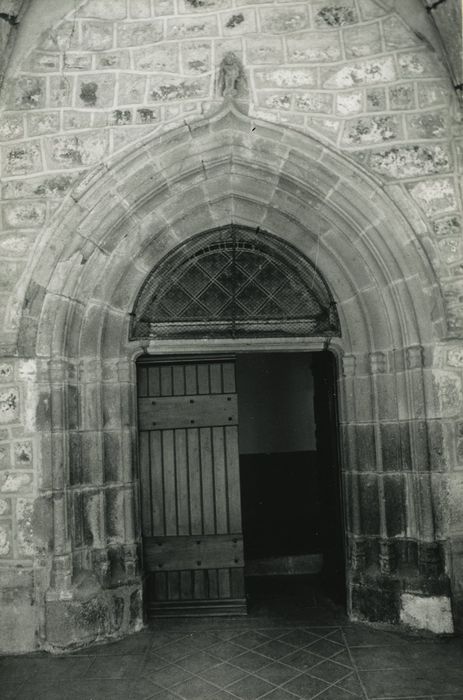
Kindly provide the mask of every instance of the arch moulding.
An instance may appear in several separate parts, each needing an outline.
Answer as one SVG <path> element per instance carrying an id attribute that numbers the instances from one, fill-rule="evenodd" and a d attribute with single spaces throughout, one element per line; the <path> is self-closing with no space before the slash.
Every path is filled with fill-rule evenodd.
<path id="1" fill-rule="evenodd" d="M 231 223 L 280 237 L 309 258 L 327 282 L 337 306 L 343 337 L 330 343 L 339 364 L 340 427 L 347 554 L 349 612 L 353 618 L 387 622 L 407 621 L 407 607 L 417 597 L 444 610 L 446 632 L 451 626 L 446 542 L 433 502 L 439 471 L 430 446 L 443 443 L 440 412 L 433 381 L 433 348 L 445 335 L 443 305 L 433 269 L 410 223 L 385 187 L 352 162 L 305 135 L 286 128 L 252 119 L 227 103 L 217 115 L 139 143 L 135 149 L 98 167 L 77 184 L 38 243 L 30 270 L 18 339 L 19 355 L 34 362 L 37 402 L 35 429 L 40 437 L 42 460 L 38 499 L 53 532 L 47 543 L 39 542 L 41 577 L 37 587 L 43 603 L 39 629 L 42 647 L 61 648 L 138 629 L 142 623 L 142 576 L 138 554 L 139 537 L 135 358 L 147 349 L 143 341 L 129 341 L 130 318 L 138 292 L 150 271 L 167 253 L 193 235 Z"/>

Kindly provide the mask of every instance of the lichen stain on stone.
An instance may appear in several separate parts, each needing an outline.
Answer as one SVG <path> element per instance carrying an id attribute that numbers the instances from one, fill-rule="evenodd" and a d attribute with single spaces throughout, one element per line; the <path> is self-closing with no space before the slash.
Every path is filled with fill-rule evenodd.
<path id="1" fill-rule="evenodd" d="M 97 97 L 98 85 L 94 81 L 86 83 L 82 83 L 81 87 L 80 98 L 87 106 L 95 106 L 97 102 Z"/>
<path id="2" fill-rule="evenodd" d="M 373 171 L 391 178 L 412 177 L 448 171 L 450 166 L 450 160 L 448 152 L 442 146 L 404 146 L 391 148 L 383 151 L 356 154 L 358 160 L 369 167 Z"/>
<path id="3" fill-rule="evenodd" d="M 231 16 L 228 20 L 225 25 L 228 28 L 234 28 L 243 22 L 244 22 L 244 15 L 241 13 L 237 14 L 235 14 Z"/>
<path id="4" fill-rule="evenodd" d="M 8 530 L 4 526 L 0 526 L 0 556 L 7 556 L 10 551 L 10 542 Z"/>
<path id="5" fill-rule="evenodd" d="M 320 9 L 317 13 L 317 18 L 316 20 L 318 25 L 327 25 L 333 27 L 337 27 L 355 23 L 356 19 L 354 11 L 352 8 L 340 5 L 330 6 L 329 5 Z"/>

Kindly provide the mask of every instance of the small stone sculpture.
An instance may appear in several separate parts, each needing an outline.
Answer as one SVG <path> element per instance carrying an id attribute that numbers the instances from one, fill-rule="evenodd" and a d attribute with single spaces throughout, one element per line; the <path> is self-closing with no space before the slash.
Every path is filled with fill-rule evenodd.
<path id="1" fill-rule="evenodd" d="M 218 80 L 218 85 L 219 93 L 224 97 L 234 97 L 242 95 L 245 91 L 246 79 L 242 64 L 236 54 L 230 51 L 225 54 L 220 65 Z"/>

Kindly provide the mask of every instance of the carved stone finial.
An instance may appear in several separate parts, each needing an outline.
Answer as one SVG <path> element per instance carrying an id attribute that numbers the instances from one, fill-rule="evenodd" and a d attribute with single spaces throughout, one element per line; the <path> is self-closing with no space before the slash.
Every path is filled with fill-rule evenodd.
<path id="1" fill-rule="evenodd" d="M 234 52 L 229 51 L 224 56 L 221 62 L 218 77 L 218 93 L 224 97 L 235 97 L 243 95 L 246 90 L 246 78 L 243 66 L 240 60 Z"/>

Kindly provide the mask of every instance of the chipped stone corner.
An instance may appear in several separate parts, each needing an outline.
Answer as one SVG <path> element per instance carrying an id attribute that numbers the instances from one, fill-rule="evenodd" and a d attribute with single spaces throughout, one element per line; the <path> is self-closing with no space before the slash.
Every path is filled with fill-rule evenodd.
<path id="1" fill-rule="evenodd" d="M 400 619 L 401 623 L 415 629 L 426 630 L 436 634 L 454 634 L 454 628 L 450 598 L 446 596 L 421 596 L 416 594 L 402 593 L 401 600 Z"/>

